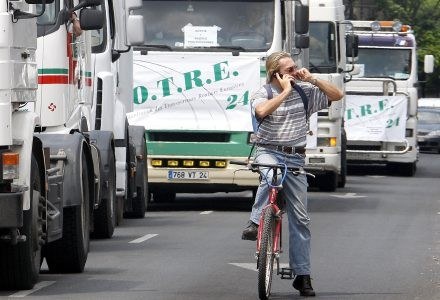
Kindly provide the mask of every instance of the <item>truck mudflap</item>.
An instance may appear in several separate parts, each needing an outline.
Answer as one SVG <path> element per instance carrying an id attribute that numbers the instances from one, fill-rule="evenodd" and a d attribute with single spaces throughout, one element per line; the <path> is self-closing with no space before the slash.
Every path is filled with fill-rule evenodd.
<path id="1" fill-rule="evenodd" d="M 15 193 L 0 193 L 0 228 L 18 228 L 23 226 L 23 192 L 19 192 Z"/>
<path id="2" fill-rule="evenodd" d="M 403 150 L 353 150 L 347 149 L 347 153 L 353 153 L 372 154 L 403 154 L 407 153 L 410 149 L 410 146 L 408 140 L 405 139 L 403 143 L 404 143 L 405 147 Z"/>

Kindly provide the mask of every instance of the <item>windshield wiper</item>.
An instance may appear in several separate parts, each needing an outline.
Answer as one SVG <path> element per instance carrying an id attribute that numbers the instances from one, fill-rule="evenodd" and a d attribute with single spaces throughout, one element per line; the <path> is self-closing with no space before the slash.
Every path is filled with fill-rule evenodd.
<path id="1" fill-rule="evenodd" d="M 173 48 L 171 46 L 163 44 L 153 44 L 149 45 L 142 45 L 134 47 L 134 49 L 135 51 L 144 50 L 164 49 L 171 51 L 173 51 Z"/>
<path id="2" fill-rule="evenodd" d="M 210 49 L 228 51 L 232 51 L 235 55 L 239 55 L 239 52 L 246 51 L 246 49 L 240 46 L 214 46 L 212 47 L 205 47 L 183 48 L 179 48 L 178 52 L 179 51 L 194 51 L 198 52 L 203 51 L 209 51 Z M 134 47 L 134 51 L 141 51 L 141 54 L 149 50 L 163 50 L 174 51 L 175 49 L 168 45 L 162 44 L 153 44 L 149 45 L 142 45 Z"/>
<path id="3" fill-rule="evenodd" d="M 230 45 L 232 46 L 220 46 L 206 47 L 206 48 L 222 50 L 233 50 L 242 51 L 246 51 L 246 49 L 240 46 L 234 46 Z"/>

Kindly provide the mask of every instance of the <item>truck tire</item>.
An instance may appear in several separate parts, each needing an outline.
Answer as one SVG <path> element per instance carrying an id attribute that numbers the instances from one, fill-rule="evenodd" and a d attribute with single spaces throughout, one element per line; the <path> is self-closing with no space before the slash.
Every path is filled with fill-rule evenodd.
<path id="1" fill-rule="evenodd" d="M 106 191 L 106 194 L 101 194 L 102 198 L 99 207 L 94 212 L 94 230 L 92 236 L 94 238 L 112 238 L 116 224 L 117 214 L 116 210 L 117 206 L 116 199 L 116 178 L 115 159 L 115 155 L 113 150 L 109 153 L 108 161 L 105 163 L 109 166 L 108 177 L 108 184 L 100 191 Z"/>
<path id="2" fill-rule="evenodd" d="M 66 207 L 63 210 L 63 233 L 62 238 L 47 245 L 45 253 L 46 261 L 51 272 L 60 273 L 79 273 L 83 271 L 88 255 L 90 239 L 90 223 L 89 213 L 90 207 L 89 174 L 87 166 L 87 160 L 84 153 L 81 154 L 82 165 L 81 176 L 82 188 L 81 195 L 82 193 L 81 205 Z"/>
<path id="3" fill-rule="evenodd" d="M 20 242 L 16 245 L 10 245 L 4 244 L 0 245 L 0 287 L 10 289 L 26 290 L 33 288 L 38 279 L 41 263 L 41 246 L 43 242 L 43 236 L 44 232 L 43 223 L 43 214 L 45 214 L 45 200 L 41 195 L 42 188 L 38 163 L 32 154 L 31 163 L 31 187 L 30 192 L 31 206 L 29 210 L 24 211 L 23 220 L 23 226 L 19 232 L 27 237 L 25 242 Z"/>
<path id="4" fill-rule="evenodd" d="M 144 161 L 143 161 L 137 165 L 137 170 L 142 170 L 142 174 L 140 178 L 142 178 L 140 184 L 136 186 L 136 196 L 132 200 L 132 205 L 133 211 L 126 213 L 127 217 L 136 218 L 144 218 L 147 207 L 148 197 L 149 192 L 148 191 L 148 187 L 147 180 L 148 180 L 146 168 Z"/>
<path id="5" fill-rule="evenodd" d="M 319 190 L 323 191 L 332 192 L 336 190 L 337 186 L 337 181 L 338 177 L 336 173 L 334 172 L 329 172 L 327 173 L 319 176 L 317 181 L 318 183 Z"/>
<path id="6" fill-rule="evenodd" d="M 124 213 L 124 217 L 131 218 L 144 218 L 147 209 L 148 203 L 148 197 L 149 193 L 148 186 L 147 160 L 146 141 L 144 135 L 144 127 L 134 126 L 129 130 L 130 134 L 130 140 L 133 142 L 140 140 L 141 141 L 139 145 L 133 145 L 136 150 L 136 156 L 141 155 L 143 159 L 137 160 L 136 165 L 136 171 L 134 187 L 136 191 L 136 196 L 131 199 L 131 204 L 132 208 L 131 211 L 127 211 Z"/>
<path id="7" fill-rule="evenodd" d="M 144 218 L 146 209 L 146 199 L 144 191 L 144 187 L 139 187 L 138 185 L 137 190 L 137 196 L 133 199 L 132 203 L 133 211 L 131 212 L 126 212 L 124 216 L 128 218 Z"/>

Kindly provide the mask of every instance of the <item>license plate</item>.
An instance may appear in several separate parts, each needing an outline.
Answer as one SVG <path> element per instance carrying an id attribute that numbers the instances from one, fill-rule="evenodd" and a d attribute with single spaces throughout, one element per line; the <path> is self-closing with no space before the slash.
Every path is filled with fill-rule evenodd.
<path id="1" fill-rule="evenodd" d="M 168 180 L 208 180 L 209 178 L 209 173 L 208 171 L 188 170 L 169 170 L 168 173 Z"/>

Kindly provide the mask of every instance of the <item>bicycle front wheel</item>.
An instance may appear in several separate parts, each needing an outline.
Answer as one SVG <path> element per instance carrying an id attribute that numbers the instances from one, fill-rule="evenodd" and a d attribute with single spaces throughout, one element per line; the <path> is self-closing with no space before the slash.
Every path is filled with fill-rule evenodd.
<path id="1" fill-rule="evenodd" d="M 273 274 L 273 268 L 275 255 L 273 251 L 274 239 L 275 222 L 274 209 L 269 205 L 264 212 L 263 223 L 263 227 L 261 237 L 260 249 L 258 259 L 258 284 L 259 298 L 263 300 L 269 299 Z"/>

